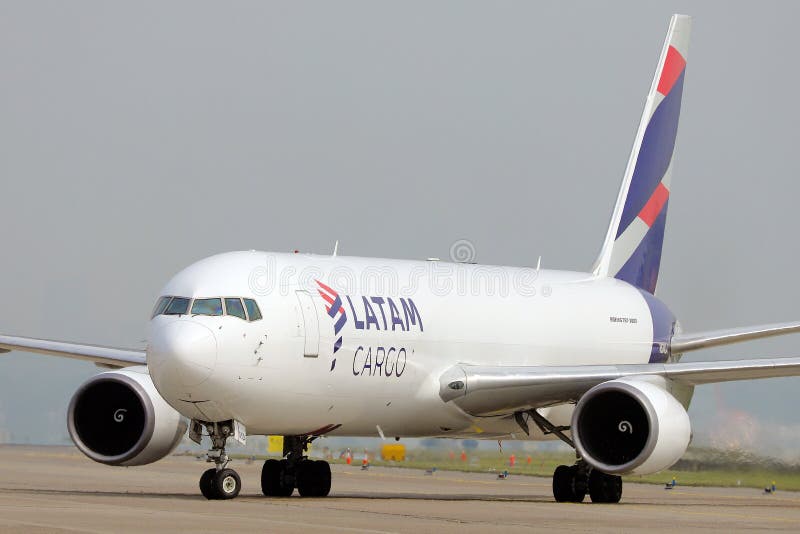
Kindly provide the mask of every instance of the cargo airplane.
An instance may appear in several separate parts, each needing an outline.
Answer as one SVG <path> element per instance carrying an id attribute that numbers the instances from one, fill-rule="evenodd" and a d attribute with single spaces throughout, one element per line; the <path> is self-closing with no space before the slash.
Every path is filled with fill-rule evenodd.
<path id="1" fill-rule="evenodd" d="M 686 70 L 691 18 L 676 14 L 671 20 L 600 255 L 588 273 L 430 261 L 413 261 L 248 251 L 221 254 L 198 261 L 176 274 L 161 291 L 150 320 L 146 349 L 133 350 L 0 335 L 0 351 L 18 350 L 91 361 L 105 369 L 80 386 L 68 406 L 68 430 L 76 446 L 90 459 L 113 466 L 134 466 L 155 462 L 170 453 L 186 433 L 198 443 L 207 435 L 211 467 L 200 476 L 199 489 L 207 499 L 232 499 L 240 492 L 241 481 L 225 451 L 229 440 L 245 441 L 247 435 L 284 435 L 284 456 L 264 461 L 260 483 L 264 496 L 327 496 L 332 485 L 329 463 L 307 457 L 308 444 L 320 436 L 438 437 L 492 439 L 560 439 L 576 450 L 576 464 L 555 469 L 552 485 L 555 501 L 617 502 L 622 498 L 622 474 L 648 474 L 670 467 L 685 453 L 692 434 L 687 408 L 697 384 L 800 375 L 800 358 L 681 362 L 681 355 L 694 350 L 800 331 L 800 322 L 686 334 L 666 304 L 655 296 L 670 193 L 673 155 Z"/>

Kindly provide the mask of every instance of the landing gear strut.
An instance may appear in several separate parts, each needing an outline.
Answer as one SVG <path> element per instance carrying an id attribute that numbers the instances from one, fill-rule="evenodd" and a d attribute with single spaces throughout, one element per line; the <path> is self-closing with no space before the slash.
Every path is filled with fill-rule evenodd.
<path id="1" fill-rule="evenodd" d="M 210 423 L 206 424 L 212 443 L 212 447 L 207 454 L 207 462 L 215 462 L 215 467 L 207 470 L 202 474 L 199 484 L 202 495 L 210 500 L 223 500 L 236 498 L 241 489 L 241 480 L 237 472 L 227 467 L 229 460 L 225 450 L 226 439 L 232 434 L 232 425 L 227 422 L 222 423 Z"/>
<path id="2" fill-rule="evenodd" d="M 266 460 L 262 469 L 261 479 L 262 491 L 265 496 L 290 496 L 296 487 L 301 497 L 323 497 L 329 495 L 331 484 L 331 471 L 328 462 L 309 460 L 305 454 L 309 444 L 314 440 L 316 436 L 284 436 L 284 459 L 280 460 L 272 459 Z"/>

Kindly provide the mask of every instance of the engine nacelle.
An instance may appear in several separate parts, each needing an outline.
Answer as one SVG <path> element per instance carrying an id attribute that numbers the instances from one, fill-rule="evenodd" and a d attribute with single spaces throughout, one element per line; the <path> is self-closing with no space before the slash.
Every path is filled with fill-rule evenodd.
<path id="1" fill-rule="evenodd" d="M 68 411 L 68 428 L 70 436 L 78 448 L 91 459 L 101 463 L 117 466 L 131 466 L 152 463 L 166 456 L 177 446 L 188 427 L 188 421 L 165 402 L 155 388 L 145 367 L 131 367 L 125 369 L 106 372 L 94 376 L 81 385 L 72 398 Z"/>
<path id="2" fill-rule="evenodd" d="M 649 474 L 665 469 L 673 465 L 685 453 L 691 438 L 691 424 L 686 410 L 677 399 L 663 387 L 641 378 L 637 379 L 618 379 L 602 383 L 589 390 L 579 401 L 573 414 L 571 426 L 572 436 L 579 454 L 591 466 L 605 473 L 618 474 Z"/>

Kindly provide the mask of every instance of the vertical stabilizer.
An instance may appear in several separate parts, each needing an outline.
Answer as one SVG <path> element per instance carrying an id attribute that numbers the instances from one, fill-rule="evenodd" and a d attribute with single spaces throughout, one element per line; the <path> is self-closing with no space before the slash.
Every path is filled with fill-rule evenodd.
<path id="1" fill-rule="evenodd" d="M 598 276 L 612 276 L 651 293 L 655 291 L 659 270 L 670 190 L 671 170 L 679 117 L 691 27 L 691 17 L 683 15 L 673 15 L 646 103 L 605 240 L 594 268 L 594 274 Z"/>

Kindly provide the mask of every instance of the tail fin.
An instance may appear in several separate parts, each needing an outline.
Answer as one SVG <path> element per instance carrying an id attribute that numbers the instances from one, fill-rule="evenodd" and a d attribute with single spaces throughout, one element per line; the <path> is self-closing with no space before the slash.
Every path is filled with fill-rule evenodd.
<path id="1" fill-rule="evenodd" d="M 603 246 L 593 269 L 596 276 L 612 276 L 654 294 L 658 276 L 669 196 L 672 160 L 677 131 L 692 18 L 684 15 L 673 15 L 630 156 L 613 214 Z"/>

